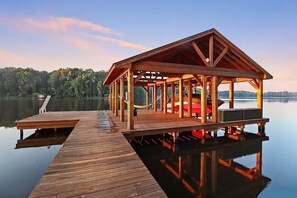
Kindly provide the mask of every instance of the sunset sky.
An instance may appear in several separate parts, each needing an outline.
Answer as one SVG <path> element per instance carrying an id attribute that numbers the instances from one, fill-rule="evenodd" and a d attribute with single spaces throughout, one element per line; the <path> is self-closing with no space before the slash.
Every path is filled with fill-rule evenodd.
<path id="1" fill-rule="evenodd" d="M 265 91 L 278 91 L 282 90 L 297 91 L 297 1 L 276 0 L 240 0 L 219 0 L 215 1 L 183 0 L 148 0 L 144 1 L 132 0 L 115 1 L 111 0 L 46 0 L 42 1 L 32 0 L 21 1 L 13 0 L 0 0 L 0 67 L 31 67 L 38 70 L 52 71 L 56 69 L 69 67 L 90 68 L 96 71 L 109 69 L 112 63 L 157 47 L 209 29 L 215 28 L 273 75 L 274 79 L 265 82 Z"/>

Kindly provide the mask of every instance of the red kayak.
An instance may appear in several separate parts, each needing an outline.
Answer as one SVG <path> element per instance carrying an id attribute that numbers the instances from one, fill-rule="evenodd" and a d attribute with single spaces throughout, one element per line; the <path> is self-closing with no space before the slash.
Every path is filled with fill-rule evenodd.
<path id="1" fill-rule="evenodd" d="M 192 135 L 197 138 L 202 139 L 202 130 L 192 130 Z M 210 139 L 212 137 L 210 135 L 206 133 L 205 136 L 206 139 Z"/>

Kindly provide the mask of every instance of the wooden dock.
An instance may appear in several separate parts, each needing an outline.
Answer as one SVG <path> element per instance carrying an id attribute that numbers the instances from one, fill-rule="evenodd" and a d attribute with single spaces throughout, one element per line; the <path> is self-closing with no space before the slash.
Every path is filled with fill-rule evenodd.
<path id="1" fill-rule="evenodd" d="M 55 158 L 46 171 L 39 182 L 31 193 L 30 197 L 71 197 L 75 196 L 94 197 L 128 197 L 132 196 L 149 197 L 167 197 L 163 191 L 132 148 L 125 138 L 121 133 L 111 133 L 111 127 L 109 117 L 105 111 L 90 111 L 86 112 L 50 112 L 34 116 L 17 122 L 17 128 L 29 128 L 29 126 L 37 126 L 40 122 L 42 128 L 44 122 L 51 122 L 53 128 L 55 126 L 54 121 L 58 121 L 56 127 L 61 127 L 60 123 L 69 120 L 79 120 L 74 129 Z"/>
<path id="2" fill-rule="evenodd" d="M 139 112 L 135 120 L 135 130 L 126 130 L 127 122 L 120 122 L 119 117 L 108 111 L 50 112 L 33 116 L 16 122 L 18 129 L 37 128 L 57 128 L 74 126 L 73 130 L 39 182 L 31 193 L 30 197 L 71 197 L 75 196 L 92 197 L 128 197 L 132 196 L 149 197 L 166 197 L 166 195 L 137 155 L 129 143 L 126 138 L 132 139 L 136 136 L 167 133 L 176 131 L 180 132 L 204 128 L 202 129 L 215 130 L 227 126 L 241 126 L 239 125 L 266 123 L 269 119 L 263 119 L 244 121 L 238 121 L 219 123 L 200 123 L 199 119 L 191 118 L 178 118 L 178 114 L 165 114 L 158 112 L 144 110 Z"/>

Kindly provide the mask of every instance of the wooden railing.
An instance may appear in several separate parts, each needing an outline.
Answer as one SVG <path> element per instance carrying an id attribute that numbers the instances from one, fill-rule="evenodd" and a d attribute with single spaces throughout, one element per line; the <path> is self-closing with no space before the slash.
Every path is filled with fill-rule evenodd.
<path id="1" fill-rule="evenodd" d="M 44 101 L 42 106 L 41 107 L 40 109 L 39 107 L 39 114 L 42 114 L 46 112 L 46 107 L 51 97 L 51 95 L 47 95 L 46 99 Z"/>

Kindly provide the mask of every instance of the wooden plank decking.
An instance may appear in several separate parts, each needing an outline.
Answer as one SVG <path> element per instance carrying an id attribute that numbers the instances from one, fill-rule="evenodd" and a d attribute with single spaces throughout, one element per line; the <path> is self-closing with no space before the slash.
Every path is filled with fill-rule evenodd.
<path id="1" fill-rule="evenodd" d="M 19 122 L 24 126 L 25 123 L 35 122 L 35 126 L 45 121 L 53 120 L 57 121 L 78 119 L 79 121 L 59 152 L 32 192 L 30 197 L 71 197 L 75 196 L 94 197 L 127 197 L 131 196 L 150 197 L 165 197 L 166 195 L 144 165 L 125 138 L 121 133 L 108 133 L 110 130 L 109 118 L 105 111 L 91 111 L 86 112 L 50 112 L 40 115 L 34 116 Z"/>
<path id="2" fill-rule="evenodd" d="M 165 197 L 166 195 L 154 179 L 128 142 L 123 134 L 131 138 L 135 136 L 139 136 L 151 134 L 158 134 L 175 131 L 186 131 L 203 128 L 208 129 L 216 129 L 226 126 L 233 126 L 246 124 L 265 123 L 270 119 L 263 119 L 244 121 L 237 121 L 225 123 L 209 123 L 201 124 L 199 119 L 189 118 L 180 119 L 176 114 L 165 114 L 157 112 L 143 110 L 138 112 L 138 118 L 135 118 L 135 130 L 126 130 L 127 122 L 120 122 L 119 117 L 117 117 L 109 111 L 61 112 L 49 112 L 27 118 L 16 123 L 19 129 L 34 128 L 47 128 L 50 124 L 51 128 L 57 128 L 67 126 L 71 123 L 76 126 L 69 136 L 61 149 L 43 176 L 30 195 L 32 197 L 71 197 L 75 196 L 94 197 L 126 197 L 131 196 L 154 197 Z"/>

